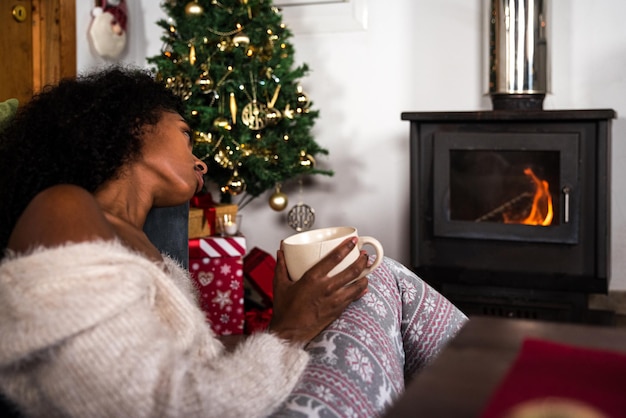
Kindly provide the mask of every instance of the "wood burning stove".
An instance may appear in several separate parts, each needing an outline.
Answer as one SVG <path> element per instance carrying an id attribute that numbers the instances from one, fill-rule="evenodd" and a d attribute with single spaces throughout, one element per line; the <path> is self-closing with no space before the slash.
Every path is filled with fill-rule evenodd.
<path id="1" fill-rule="evenodd" d="M 410 139 L 411 263 L 413 270 L 467 313 L 582 322 L 586 315 L 588 294 L 606 293 L 609 285 L 610 219 L 610 124 L 616 113 L 611 109 L 597 110 L 503 110 L 472 112 L 404 112 L 401 118 L 410 122 Z"/>

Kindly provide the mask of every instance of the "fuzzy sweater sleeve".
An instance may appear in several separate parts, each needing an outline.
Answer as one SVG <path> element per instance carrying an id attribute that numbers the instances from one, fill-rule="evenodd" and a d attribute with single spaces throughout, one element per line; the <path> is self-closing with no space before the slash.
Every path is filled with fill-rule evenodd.
<path id="1" fill-rule="evenodd" d="M 85 243 L 35 251 L 29 255 L 3 260 L 0 271 L 0 389 L 30 416 L 110 417 L 115 416 L 151 417 L 265 417 L 278 407 L 294 387 L 308 360 L 307 353 L 267 333 L 252 335 L 233 353 L 226 353 L 211 331 L 193 298 L 157 265 L 115 243 Z"/>

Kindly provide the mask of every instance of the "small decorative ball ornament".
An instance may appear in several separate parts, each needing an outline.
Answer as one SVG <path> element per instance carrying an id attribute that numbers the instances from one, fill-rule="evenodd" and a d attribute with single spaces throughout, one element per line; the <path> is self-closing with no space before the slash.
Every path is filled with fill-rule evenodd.
<path id="1" fill-rule="evenodd" d="M 276 126 L 280 121 L 282 117 L 280 111 L 272 107 L 268 107 L 266 113 L 266 121 L 267 125 L 272 126 Z"/>
<path id="2" fill-rule="evenodd" d="M 185 14 L 189 16 L 198 16 L 203 14 L 204 10 L 202 6 L 196 1 L 193 1 L 186 4 L 185 9 Z"/>
<path id="3" fill-rule="evenodd" d="M 300 113 L 309 106 L 310 102 L 308 95 L 305 93 L 300 85 L 298 85 L 297 88 L 297 94 L 296 98 L 297 104 L 297 111 Z"/>
<path id="4" fill-rule="evenodd" d="M 307 154 L 303 151 L 300 152 L 299 162 L 300 166 L 311 169 L 315 167 L 316 162 L 313 156 L 309 154 Z"/>
<path id="5" fill-rule="evenodd" d="M 272 209 L 276 211 L 280 211 L 284 210 L 287 206 L 288 202 L 288 198 L 286 194 L 282 193 L 279 186 L 277 186 L 275 192 L 270 196 L 269 201 L 269 205 Z"/>
<path id="6" fill-rule="evenodd" d="M 226 193 L 227 192 L 234 196 L 239 194 L 245 191 L 246 187 L 245 181 L 241 178 L 236 170 L 235 170 L 232 177 L 229 180 L 226 185 L 221 188 L 222 193 Z"/>
<path id="7" fill-rule="evenodd" d="M 295 230 L 299 232 L 310 229 L 313 225 L 315 220 L 315 213 L 313 209 L 309 206 L 303 203 L 299 203 L 291 209 L 288 214 L 288 225 Z"/>
<path id="8" fill-rule="evenodd" d="M 299 93 L 297 97 L 297 101 L 300 107 L 304 108 L 308 106 L 309 102 L 308 96 L 304 93 Z"/>
<path id="9" fill-rule="evenodd" d="M 213 90 L 214 86 L 214 80 L 209 76 L 208 72 L 203 72 L 195 82 L 195 84 L 199 86 L 200 90 L 203 94 L 207 94 L 211 92 Z"/>

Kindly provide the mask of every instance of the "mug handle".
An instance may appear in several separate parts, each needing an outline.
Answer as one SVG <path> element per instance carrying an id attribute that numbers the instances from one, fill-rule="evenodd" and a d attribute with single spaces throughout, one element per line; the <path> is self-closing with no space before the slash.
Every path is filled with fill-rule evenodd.
<path id="1" fill-rule="evenodd" d="M 365 245 L 370 245 L 375 249 L 376 257 L 372 265 L 364 270 L 362 274 L 358 278 L 363 277 L 371 272 L 379 266 L 383 259 L 384 253 L 383 248 L 379 241 L 373 237 L 367 236 L 360 236 L 358 242 L 358 247 L 360 251 Z"/>

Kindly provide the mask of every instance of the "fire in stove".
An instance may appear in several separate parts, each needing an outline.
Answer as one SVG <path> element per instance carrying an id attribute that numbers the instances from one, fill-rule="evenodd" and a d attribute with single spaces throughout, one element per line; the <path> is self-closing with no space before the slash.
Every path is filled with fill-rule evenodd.
<path id="1" fill-rule="evenodd" d="M 522 172 L 529 180 L 535 191 L 523 191 L 493 210 L 475 220 L 475 222 L 496 221 L 500 221 L 506 224 L 518 224 L 538 226 L 548 226 L 552 223 L 553 217 L 553 205 L 548 182 L 537 177 L 531 167 L 526 167 Z"/>

